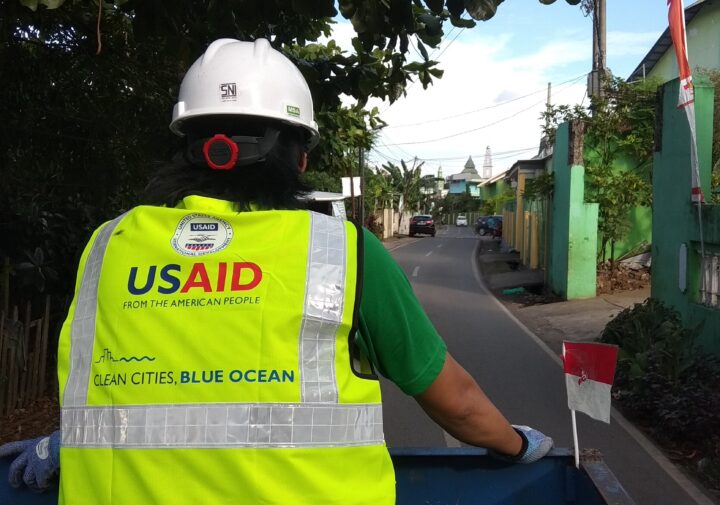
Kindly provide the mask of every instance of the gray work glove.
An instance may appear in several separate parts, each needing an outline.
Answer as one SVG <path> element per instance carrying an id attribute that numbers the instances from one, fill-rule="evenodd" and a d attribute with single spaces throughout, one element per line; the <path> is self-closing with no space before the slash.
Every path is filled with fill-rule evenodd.
<path id="1" fill-rule="evenodd" d="M 59 473 L 60 459 L 60 431 L 55 431 L 50 436 L 27 440 L 12 442 L 0 446 L 0 457 L 17 455 L 16 459 L 10 465 L 8 480 L 11 486 L 17 488 L 24 482 L 27 487 L 36 492 L 41 492 L 51 487 L 53 477 Z"/>
<path id="2" fill-rule="evenodd" d="M 505 455 L 492 450 L 488 452 L 493 456 L 504 461 L 515 463 L 526 464 L 532 463 L 544 457 L 553 447 L 554 443 L 552 439 L 539 431 L 526 426 L 516 425 L 511 425 L 523 440 L 522 449 L 518 455 L 514 456 Z"/>

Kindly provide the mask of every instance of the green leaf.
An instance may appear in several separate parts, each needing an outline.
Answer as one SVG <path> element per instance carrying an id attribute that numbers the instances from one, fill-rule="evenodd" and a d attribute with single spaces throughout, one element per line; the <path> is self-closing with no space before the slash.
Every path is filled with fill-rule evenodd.
<path id="1" fill-rule="evenodd" d="M 432 12 L 437 15 L 441 14 L 443 10 L 443 4 L 444 4 L 443 0 L 425 0 L 425 3 L 427 6 L 431 11 Z"/>
<path id="2" fill-rule="evenodd" d="M 42 4 L 46 6 L 49 9 L 56 9 L 63 5 L 65 1 L 66 0 L 40 0 Z"/>
<path id="3" fill-rule="evenodd" d="M 428 53 L 423 43 L 418 39 L 415 41 L 417 42 L 417 46 L 425 61 L 429 59 Z"/>
<path id="4" fill-rule="evenodd" d="M 292 0 L 292 8 L 298 13 L 312 18 L 329 17 L 335 17 L 338 13 L 334 6 L 334 0 Z"/>
<path id="5" fill-rule="evenodd" d="M 422 71 L 425 67 L 424 63 L 418 62 L 412 62 L 404 66 L 404 69 L 409 72 L 418 72 Z"/>
<path id="6" fill-rule="evenodd" d="M 340 14 L 346 19 L 351 19 L 355 14 L 357 10 L 357 6 L 354 0 L 340 0 L 339 4 Z"/>
<path id="7" fill-rule="evenodd" d="M 477 23 L 472 19 L 466 19 L 456 16 L 451 16 L 450 21 L 453 26 L 460 28 L 474 28 Z"/>
<path id="8" fill-rule="evenodd" d="M 446 6 L 451 15 L 451 16 L 455 17 L 460 18 L 464 12 L 465 8 L 464 0 L 446 0 Z"/>
<path id="9" fill-rule="evenodd" d="M 33 11 L 36 11 L 39 3 L 39 0 L 20 0 L 20 2 L 23 6 L 27 7 Z"/>
<path id="10" fill-rule="evenodd" d="M 484 21 L 491 19 L 495 15 L 498 5 L 505 0 L 465 0 L 464 3 L 467 11 L 473 19 Z"/>
<path id="11" fill-rule="evenodd" d="M 425 26 L 425 30 L 429 35 L 434 36 L 442 34 L 442 23 L 439 18 L 432 15 L 427 14 L 423 14 L 417 17 Z"/>

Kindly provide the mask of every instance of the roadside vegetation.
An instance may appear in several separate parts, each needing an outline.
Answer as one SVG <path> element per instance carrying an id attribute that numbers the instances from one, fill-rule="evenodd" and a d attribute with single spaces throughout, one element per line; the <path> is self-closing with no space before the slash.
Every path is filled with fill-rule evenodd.
<path id="1" fill-rule="evenodd" d="M 600 341 L 619 346 L 618 364 L 613 391 L 613 397 L 625 415 L 642 428 L 662 447 L 671 460 L 680 465 L 701 481 L 720 498 L 720 359 L 704 352 L 695 343 L 701 328 L 684 328 L 677 311 L 657 300 L 650 298 L 643 303 L 622 311 L 604 329 Z"/>
<path id="2" fill-rule="evenodd" d="M 631 209 L 638 206 L 652 206 L 652 161 L 654 141 L 656 91 L 660 83 L 655 78 L 629 83 L 620 78 L 612 77 L 604 83 L 603 93 L 593 98 L 589 107 L 560 105 L 549 107 L 543 116 L 546 121 L 545 133 L 552 143 L 557 125 L 565 122 L 580 121 L 585 124 L 584 148 L 583 155 L 586 172 L 586 201 L 599 203 L 599 235 L 598 262 L 615 256 L 614 249 L 616 243 L 626 237 L 630 227 L 628 216 Z M 550 194 L 553 186 L 540 181 L 540 187 L 531 189 L 540 197 Z"/>
<path id="3" fill-rule="evenodd" d="M 718 118 L 720 118 L 720 70 L 715 70 L 700 68 L 697 72 L 706 77 L 713 85 L 715 89 L 714 115 L 716 128 L 714 128 L 712 146 L 712 194 L 709 200 L 715 204 L 720 204 L 720 127 L 718 127 Z"/>

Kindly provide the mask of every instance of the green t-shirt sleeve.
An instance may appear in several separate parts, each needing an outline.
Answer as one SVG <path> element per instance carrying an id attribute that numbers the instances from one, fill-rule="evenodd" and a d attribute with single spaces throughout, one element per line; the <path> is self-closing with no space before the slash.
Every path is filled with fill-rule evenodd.
<path id="1" fill-rule="evenodd" d="M 364 260 L 359 318 L 358 343 L 378 372 L 393 382 L 406 394 L 414 396 L 426 390 L 440 373 L 445 361 L 446 345 L 432 324 L 414 293 L 407 277 L 379 240 L 364 228 Z"/>

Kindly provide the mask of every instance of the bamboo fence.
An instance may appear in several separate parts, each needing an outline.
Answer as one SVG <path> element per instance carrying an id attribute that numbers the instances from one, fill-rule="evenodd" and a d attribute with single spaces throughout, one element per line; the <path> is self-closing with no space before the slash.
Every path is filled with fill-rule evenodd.
<path id="1" fill-rule="evenodd" d="M 50 311 L 50 297 L 46 296 L 41 317 L 33 318 L 33 308 L 30 302 L 25 303 L 23 312 L 17 306 L 9 307 L 9 261 L 5 260 L 0 278 L 3 296 L 0 314 L 0 417 L 13 413 L 17 409 L 26 407 L 39 398 L 45 396 L 48 376 L 48 358 Z"/>
<path id="2" fill-rule="evenodd" d="M 48 355 L 50 307 L 50 298 L 46 297 L 42 318 L 32 319 L 32 305 L 28 302 L 21 317 L 17 306 L 12 308 L 11 314 L 0 313 L 0 416 L 8 415 L 17 409 L 26 407 L 34 401 L 45 396 L 48 372 Z"/>

